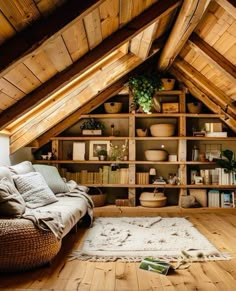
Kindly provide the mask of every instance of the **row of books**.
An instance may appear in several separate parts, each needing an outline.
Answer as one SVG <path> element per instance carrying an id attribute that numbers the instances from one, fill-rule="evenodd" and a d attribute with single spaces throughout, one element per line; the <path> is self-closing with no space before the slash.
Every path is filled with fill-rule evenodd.
<path id="1" fill-rule="evenodd" d="M 202 178 L 204 184 L 227 185 L 232 185 L 236 184 L 236 174 L 231 172 L 232 173 L 228 173 L 222 168 L 216 168 L 214 169 L 201 169 L 200 171 L 200 175 Z"/>
<path id="2" fill-rule="evenodd" d="M 224 191 L 213 189 L 212 189 L 208 191 L 208 207 L 214 207 L 231 208 L 235 208 L 236 206 L 236 190 L 230 190 Z"/>
<path id="3" fill-rule="evenodd" d="M 128 168 L 119 168 L 115 170 L 110 166 L 108 166 L 104 165 L 103 167 L 99 168 L 99 172 L 90 172 L 86 170 L 82 170 L 78 172 L 69 172 L 67 169 L 63 168 L 61 170 L 61 175 L 67 179 L 65 180 L 73 180 L 77 182 L 79 184 L 128 184 L 129 182 L 129 175 Z"/>

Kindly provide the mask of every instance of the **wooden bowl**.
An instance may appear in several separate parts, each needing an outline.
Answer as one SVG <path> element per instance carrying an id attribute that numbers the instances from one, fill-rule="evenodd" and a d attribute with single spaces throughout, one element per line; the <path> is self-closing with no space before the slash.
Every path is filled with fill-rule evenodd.
<path id="1" fill-rule="evenodd" d="M 115 113 L 119 113 L 122 109 L 122 103 L 120 102 L 108 102 L 104 103 L 104 108 L 106 113 L 115 114 Z"/>
<path id="2" fill-rule="evenodd" d="M 164 88 L 164 90 L 172 90 L 174 87 L 175 83 L 175 79 L 167 78 L 162 78 L 161 80 L 163 84 Z"/>

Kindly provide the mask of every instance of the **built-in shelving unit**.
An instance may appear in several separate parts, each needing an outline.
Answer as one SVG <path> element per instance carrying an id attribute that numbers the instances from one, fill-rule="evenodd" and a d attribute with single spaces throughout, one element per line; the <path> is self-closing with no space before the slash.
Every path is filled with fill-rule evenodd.
<path id="1" fill-rule="evenodd" d="M 128 198 L 131 206 L 139 205 L 139 196 L 142 191 L 152 191 L 156 188 L 163 188 L 168 198 L 168 206 L 174 205 L 178 206 L 181 195 L 186 195 L 190 189 L 209 189 L 232 190 L 236 189 L 236 185 L 202 184 L 192 184 L 190 180 L 190 173 L 193 168 L 204 169 L 212 169 L 216 168 L 216 162 L 207 160 L 203 161 L 198 160 L 196 161 L 191 160 L 191 152 L 195 144 L 200 148 L 208 144 L 219 144 L 221 149 L 232 148 L 236 151 L 236 139 L 235 135 L 231 133 L 228 137 L 219 137 L 193 136 L 191 130 L 191 124 L 198 126 L 204 122 L 213 121 L 221 122 L 223 115 L 205 112 L 198 114 L 188 113 L 186 109 L 186 100 L 185 91 L 179 90 L 172 91 L 163 91 L 156 94 L 166 102 L 178 102 L 179 106 L 179 112 L 169 113 L 155 113 L 150 114 L 140 113 L 130 113 L 127 105 L 126 112 L 115 114 L 104 113 L 102 106 L 97 110 L 88 114 L 80 116 L 78 123 L 66 131 L 60 136 L 51 138 L 52 148 L 56 150 L 57 154 L 57 160 L 41 160 L 36 162 L 52 164 L 57 166 L 64 175 L 77 180 L 77 182 L 82 183 L 90 187 L 101 187 L 107 189 L 111 189 L 118 188 L 117 192 L 123 191 L 121 196 Z M 89 146 L 92 141 L 105 141 L 116 144 L 128 143 L 128 160 L 108 160 L 102 161 L 89 159 Z M 100 171 L 101 167 L 107 167 L 111 168 L 114 164 L 120 169 L 127 168 L 127 180 L 117 183 L 89 181 L 81 181 L 79 173 L 86 171 L 95 173 Z M 176 127 L 174 136 L 168 137 L 154 137 L 150 135 L 143 137 L 136 136 L 136 128 L 149 128 L 151 124 L 169 122 L 175 123 Z M 159 176 L 163 176 L 167 180 L 168 173 L 175 173 L 179 179 L 179 183 L 175 185 L 168 184 L 154 184 L 149 182 L 138 184 L 136 173 L 144 173 L 148 174 L 151 167 L 156 169 Z M 93 118 L 105 123 L 105 133 L 101 136 L 81 136 L 80 126 L 82 121 L 89 118 Z M 144 154 L 145 149 L 154 148 L 159 148 L 164 145 L 169 154 L 173 154 L 177 156 L 177 161 L 146 161 Z M 71 155 L 72 147 L 74 142 L 84 142 L 86 147 L 85 160 L 73 160 Z M 115 124 L 115 136 L 111 134 L 110 125 Z M 130 97 L 127 96 L 126 104 L 130 104 Z"/>

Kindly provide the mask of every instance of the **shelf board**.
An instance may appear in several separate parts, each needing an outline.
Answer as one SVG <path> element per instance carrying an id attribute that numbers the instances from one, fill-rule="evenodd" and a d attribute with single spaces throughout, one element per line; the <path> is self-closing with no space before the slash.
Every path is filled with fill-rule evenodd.
<path id="1" fill-rule="evenodd" d="M 107 160 L 109 161 L 91 160 L 34 160 L 33 163 L 37 163 L 54 164 L 96 164 L 138 164 L 155 164 L 174 165 L 185 164 L 185 162 L 178 162 L 160 161 L 115 161 Z"/>
<path id="2" fill-rule="evenodd" d="M 106 118 L 110 119 L 115 118 L 128 118 L 133 114 L 129 113 L 119 113 L 113 114 L 105 113 L 103 114 L 85 114 L 80 116 L 80 119 L 85 118 Z"/>
<path id="3" fill-rule="evenodd" d="M 187 136 L 185 137 L 184 138 L 184 139 L 189 140 L 201 140 L 205 141 L 203 140 L 208 141 L 230 141 L 228 140 L 236 141 L 236 137 L 199 137 Z"/>
<path id="4" fill-rule="evenodd" d="M 106 136 L 101 136 L 95 135 L 93 136 L 82 136 L 62 137 L 52 137 L 51 140 L 68 141 L 73 141 L 90 140 L 121 140 L 130 139 L 130 137 Z"/>

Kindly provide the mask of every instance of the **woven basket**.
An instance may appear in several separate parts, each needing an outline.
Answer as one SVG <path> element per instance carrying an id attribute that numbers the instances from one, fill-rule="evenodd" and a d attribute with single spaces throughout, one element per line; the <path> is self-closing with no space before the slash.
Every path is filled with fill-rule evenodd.
<path id="1" fill-rule="evenodd" d="M 101 189 L 96 187 L 93 187 L 100 193 L 96 194 L 90 194 L 90 196 L 94 204 L 94 207 L 101 207 L 105 205 L 107 196 L 105 193 L 102 193 Z"/>
<path id="2" fill-rule="evenodd" d="M 41 266 L 51 261 L 56 255 L 59 251 L 61 247 L 61 240 L 57 240 L 55 236 L 52 232 L 48 231 L 44 231 L 35 227 L 32 221 L 24 219 L 20 219 L 16 218 L 12 219 L 4 219 L 0 218 L 0 272 L 8 272 L 23 271 L 31 269 L 36 267 Z"/>

